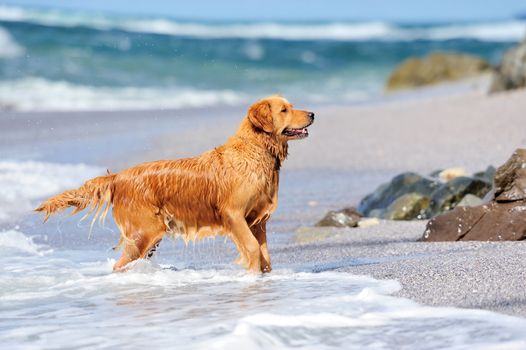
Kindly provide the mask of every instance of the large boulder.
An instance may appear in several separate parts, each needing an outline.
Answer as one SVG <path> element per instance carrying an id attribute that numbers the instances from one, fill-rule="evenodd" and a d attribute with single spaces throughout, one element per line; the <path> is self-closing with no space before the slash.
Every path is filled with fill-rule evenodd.
<path id="1" fill-rule="evenodd" d="M 409 89 L 446 81 L 452 81 L 477 76 L 484 73 L 489 73 L 493 69 L 489 63 L 478 57 L 463 54 L 441 53 L 435 53 L 423 58 L 410 58 L 403 62 L 393 71 L 388 79 L 386 86 L 386 91 L 392 91 L 402 89 Z"/>
<path id="2" fill-rule="evenodd" d="M 428 207 L 430 202 L 430 198 L 419 193 L 412 192 L 402 195 L 392 202 L 380 216 L 380 218 L 391 220 L 411 220 L 417 218 L 421 218 L 424 212 Z"/>
<path id="3" fill-rule="evenodd" d="M 438 216 L 429 221 L 421 241 L 446 241 L 469 240 L 495 241 L 506 240 L 521 240 L 526 239 L 526 149 L 518 149 L 504 165 L 498 168 L 495 175 L 493 195 L 490 202 L 475 207 L 459 206 L 453 210 Z"/>
<path id="4" fill-rule="evenodd" d="M 438 180 L 425 177 L 415 173 L 407 172 L 394 177 L 390 182 L 382 185 L 373 192 L 364 198 L 360 203 L 358 207 L 358 211 L 365 216 L 373 216 L 382 217 L 385 210 L 397 199 L 407 194 L 417 194 L 423 197 L 430 197 L 433 192 L 440 186 L 440 182 Z M 374 211 L 374 216 L 370 214 Z"/>
<path id="5" fill-rule="evenodd" d="M 430 218 L 441 213 L 448 211 L 456 207 L 466 195 L 471 194 L 480 198 L 484 197 L 492 188 L 491 183 L 479 178 L 460 176 L 462 177 L 457 177 L 450 181 L 445 183 L 432 193 L 430 204 L 425 213 L 425 217 Z"/>
<path id="6" fill-rule="evenodd" d="M 388 183 L 381 185 L 377 190 L 363 198 L 358 207 L 358 211 L 365 216 L 391 220 L 401 220 L 424 219 L 432 217 L 455 208 L 468 194 L 482 198 L 492 189 L 492 184 L 486 178 L 492 175 L 482 173 L 486 177 L 479 177 L 457 176 L 466 173 L 448 169 L 435 172 L 435 177 L 426 177 L 410 172 L 401 174 L 395 177 Z M 447 176 L 441 176 L 447 172 Z"/>
<path id="7" fill-rule="evenodd" d="M 526 38 L 521 44 L 509 50 L 504 54 L 503 58 L 494 75 L 490 88 L 490 92 L 496 92 L 526 87 Z"/>

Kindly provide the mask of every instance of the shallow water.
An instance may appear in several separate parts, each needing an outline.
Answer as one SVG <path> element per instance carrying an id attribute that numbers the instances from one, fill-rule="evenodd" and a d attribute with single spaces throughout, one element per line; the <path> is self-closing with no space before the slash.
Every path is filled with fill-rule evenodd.
<path id="1" fill-rule="evenodd" d="M 182 349 L 205 348 L 229 349 L 294 348 L 332 348 L 361 349 L 367 347 L 380 349 L 489 348 L 522 348 L 526 347 L 525 320 L 483 311 L 425 307 L 405 299 L 388 296 L 401 288 L 396 281 L 380 281 L 367 277 L 335 272 L 304 272 L 305 267 L 290 265 L 263 276 L 251 275 L 231 265 L 188 266 L 183 262 L 170 265 L 139 261 L 126 273 L 111 273 L 112 260 L 105 258 L 106 252 L 82 250 L 54 250 L 17 231 L 0 232 L 0 265 L 4 267 L 0 273 L 0 341 L 5 348 L 138 348 L 144 346 L 155 348 L 173 347 Z"/>
<path id="2" fill-rule="evenodd" d="M 397 281 L 383 281 L 333 270 L 350 265 L 368 263 L 377 259 L 354 261 L 316 261 L 305 252 L 305 263 L 294 262 L 285 252 L 297 248 L 291 241 L 291 233 L 300 225 L 309 225 L 328 209 L 350 204 L 382 180 L 386 174 L 354 173 L 350 176 L 345 172 L 310 170 L 285 171 L 282 178 L 279 209 L 271 220 L 269 239 L 270 250 L 287 257 L 274 263 L 274 272 L 263 276 L 252 275 L 230 262 L 237 256 L 232 244 L 221 239 L 207 240 L 194 246 L 165 239 L 152 262 L 139 261 L 126 273 L 112 273 L 111 268 L 118 253 L 111 251 L 119 235 L 110 219 L 105 228 L 96 227 L 88 240 L 89 222 L 78 223 L 79 217 L 58 216 L 43 226 L 38 216 L 28 213 L 42 198 L 80 184 L 85 180 L 104 172 L 103 168 L 78 163 L 62 164 L 48 155 L 45 162 L 14 160 L 0 160 L 0 344 L 7 349 L 72 348 L 165 348 L 198 349 L 325 348 L 432 349 L 436 348 L 471 349 L 526 348 L 525 320 L 484 311 L 425 307 L 408 300 L 390 296 L 401 288 Z M 100 148 L 79 147 L 83 152 L 68 152 L 82 162 L 88 159 L 101 159 Z M 68 151 L 69 141 L 53 146 Z M 80 140 L 80 146 L 90 143 Z"/>

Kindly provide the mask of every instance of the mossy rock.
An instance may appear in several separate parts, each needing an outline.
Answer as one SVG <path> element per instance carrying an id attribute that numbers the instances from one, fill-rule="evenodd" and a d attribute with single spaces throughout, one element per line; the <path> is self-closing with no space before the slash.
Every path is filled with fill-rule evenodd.
<path id="1" fill-rule="evenodd" d="M 467 194 L 471 194 L 480 198 L 483 198 L 492 188 L 492 184 L 479 178 L 469 177 L 458 177 L 439 187 L 431 196 L 431 202 L 425 214 L 426 218 L 431 218 L 437 215 L 455 208 Z"/>
<path id="2" fill-rule="evenodd" d="M 422 218 L 424 212 L 429 206 L 430 202 L 430 198 L 422 195 L 418 193 L 408 193 L 398 198 L 393 202 L 389 206 L 385 211 L 382 218 L 389 220 L 407 220 L 418 219 Z"/>
<path id="3" fill-rule="evenodd" d="M 396 200 L 400 197 L 406 194 L 415 193 L 419 194 L 424 197 L 428 197 L 440 186 L 440 182 L 435 179 L 427 178 L 415 173 L 408 172 L 397 175 L 388 183 L 382 185 L 373 192 L 362 199 L 358 207 L 358 211 L 365 216 L 371 216 L 383 218 L 386 209 Z"/>

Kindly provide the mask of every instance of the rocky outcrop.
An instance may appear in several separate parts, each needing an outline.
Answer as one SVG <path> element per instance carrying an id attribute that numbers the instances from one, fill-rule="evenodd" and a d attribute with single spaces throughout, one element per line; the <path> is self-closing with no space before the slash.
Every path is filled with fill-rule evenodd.
<path id="1" fill-rule="evenodd" d="M 459 206 L 451 211 L 433 218 L 428 224 L 421 240 L 426 241 L 446 241 L 469 240 L 495 241 L 506 240 L 521 240 L 526 239 L 526 149 L 518 149 L 506 163 L 497 169 L 494 180 L 494 191 L 490 202 L 485 204 L 471 207 Z"/>
<path id="2" fill-rule="evenodd" d="M 450 210 L 456 207 L 458 204 L 466 195 L 471 194 L 480 198 L 484 197 L 492 188 L 491 183 L 481 179 L 472 177 L 461 176 L 443 184 L 437 190 L 432 193 L 430 204 L 425 213 L 424 218 L 430 218 L 436 215 Z"/>
<path id="3" fill-rule="evenodd" d="M 382 185 L 373 192 L 365 197 L 360 203 L 357 210 L 365 216 L 383 218 L 386 211 L 391 205 L 390 216 L 397 216 L 393 212 L 393 203 L 399 198 L 405 195 L 411 195 L 404 200 L 406 204 L 410 202 L 416 205 L 421 206 L 423 210 L 427 208 L 418 200 L 414 200 L 418 197 L 426 197 L 430 199 L 431 194 L 440 186 L 439 180 L 422 176 L 416 173 L 408 172 L 397 175 L 388 183 Z M 405 211 L 417 214 L 409 218 L 408 215 L 402 215 L 409 219 L 413 219 L 417 217 L 419 213 L 415 213 L 415 208 L 406 208 Z"/>
<path id="4" fill-rule="evenodd" d="M 491 72 L 493 69 L 489 63 L 478 57 L 463 54 L 435 53 L 423 58 L 412 58 L 408 59 L 395 68 L 388 80 L 386 86 L 386 90 L 389 91 L 414 88 L 446 81 L 452 81 L 477 76 L 481 74 Z"/>
<path id="5" fill-rule="evenodd" d="M 391 220 L 401 220 L 424 219 L 430 218 L 454 208 L 461 202 L 466 206 L 472 206 L 483 198 L 492 188 L 493 167 L 489 167 L 487 170 L 471 177 L 465 176 L 466 172 L 462 169 L 456 168 L 434 171 L 429 177 L 410 172 L 401 174 L 395 177 L 388 183 L 382 185 L 372 193 L 366 196 L 359 204 L 358 211 L 365 216 Z"/>
<path id="6" fill-rule="evenodd" d="M 490 88 L 490 92 L 496 92 L 526 87 L 526 39 L 519 45 L 509 50 L 504 54 L 503 58 L 494 75 Z"/>
<path id="7" fill-rule="evenodd" d="M 360 202 L 358 208 L 346 208 L 336 211 L 330 211 L 315 225 L 319 227 L 354 227 L 366 225 L 364 217 L 388 220 L 403 220 L 428 219 L 453 209 L 458 206 L 467 207 L 474 207 L 490 200 L 492 198 L 484 198 L 491 194 L 493 177 L 495 173 L 495 168 L 491 166 L 484 171 L 478 172 L 471 176 L 467 176 L 465 170 L 461 168 L 453 168 L 442 170 L 437 170 L 426 176 L 411 172 L 402 173 L 394 177 L 390 182 L 380 185 L 376 190 L 365 197 Z M 510 176 L 503 172 L 500 176 Z"/>
<path id="8" fill-rule="evenodd" d="M 419 217 L 429 206 L 430 199 L 428 197 L 416 192 L 413 192 L 402 195 L 392 202 L 380 216 L 385 219 L 392 220 L 410 220 Z"/>

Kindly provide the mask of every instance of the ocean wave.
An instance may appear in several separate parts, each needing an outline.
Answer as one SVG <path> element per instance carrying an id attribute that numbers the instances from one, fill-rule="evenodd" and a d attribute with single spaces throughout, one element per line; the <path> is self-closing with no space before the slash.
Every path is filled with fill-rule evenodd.
<path id="1" fill-rule="evenodd" d="M 0 58 L 10 58 L 17 57 L 24 53 L 24 48 L 19 45 L 4 28 L 0 27 Z"/>
<path id="2" fill-rule="evenodd" d="M 242 94 L 231 90 L 200 90 L 191 88 L 159 87 L 97 87 L 73 84 L 65 81 L 51 81 L 40 78 L 26 78 L 17 80 L 0 81 L 0 107 L 22 111 L 104 110 L 141 109 L 171 109 L 225 105 L 235 105 L 245 101 L 246 97 Z"/>
<path id="3" fill-rule="evenodd" d="M 160 34 L 186 37 L 216 39 L 236 38 L 247 39 L 311 40 L 361 41 L 372 40 L 400 41 L 421 40 L 474 39 L 484 41 L 520 41 L 526 33 L 526 22 L 517 20 L 508 20 L 477 23 L 450 24 L 427 26 L 406 26 L 377 21 L 369 22 L 347 22 L 317 23 L 313 24 L 264 22 L 244 23 L 229 23 L 225 24 L 179 21 L 167 18 L 144 18 L 122 17 L 58 10 L 39 10 L 8 6 L 0 6 L 0 21 L 7 21 L 28 22 L 52 26 L 67 27 L 83 26 L 101 30 L 117 29 L 132 32 Z"/>
<path id="4" fill-rule="evenodd" d="M 21 162 L 13 161 L 0 161 L 0 223 L 9 221 L 33 209 L 37 203 L 36 201 L 64 190 L 78 186 L 87 179 L 103 173 L 103 169 L 83 164 L 59 164 L 42 162 L 26 161 Z"/>
<path id="5" fill-rule="evenodd" d="M 44 245 L 35 243 L 33 237 L 26 236 L 23 233 L 16 230 L 8 230 L 6 231 L 0 231 L 0 252 L 5 254 L 4 250 L 14 250 L 19 251 L 33 255 L 43 256 L 53 251 Z"/>

